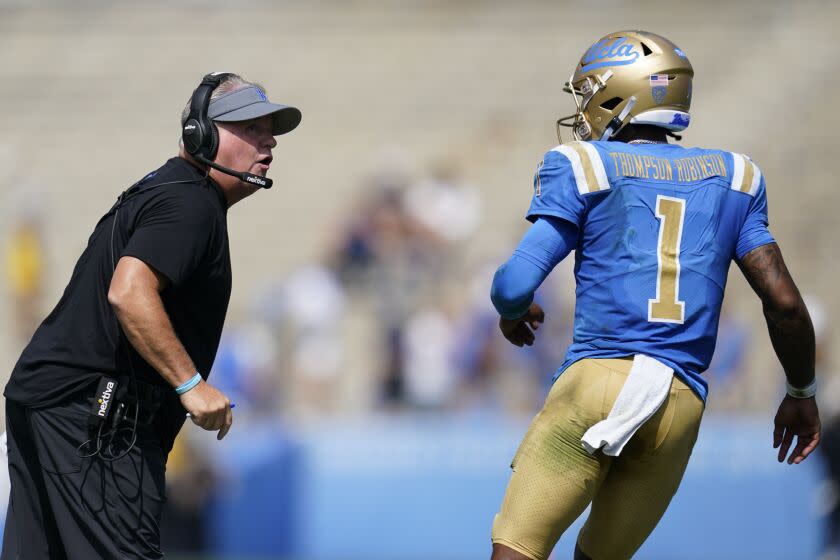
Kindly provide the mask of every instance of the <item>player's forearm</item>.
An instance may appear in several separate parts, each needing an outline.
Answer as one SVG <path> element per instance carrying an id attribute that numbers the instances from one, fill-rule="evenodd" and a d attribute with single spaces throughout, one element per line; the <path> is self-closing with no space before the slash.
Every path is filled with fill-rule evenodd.
<path id="1" fill-rule="evenodd" d="M 491 288 L 491 300 L 500 316 L 506 319 L 516 319 L 524 315 L 533 301 L 535 291 L 545 278 L 546 273 L 528 261 L 514 254 L 511 259 L 502 265 L 495 274 Z"/>
<path id="2" fill-rule="evenodd" d="M 191 378 L 196 372 L 195 366 L 176 334 L 158 293 L 154 290 L 136 289 L 116 297 L 108 297 L 125 333 L 134 348 L 153 368 L 173 386 L 178 386 Z"/>
<path id="3" fill-rule="evenodd" d="M 784 262 L 780 249 L 776 243 L 769 243 L 750 252 L 739 261 L 739 266 L 752 287 L 761 299 L 771 341 L 790 384 L 796 387 L 805 387 L 814 380 L 815 337 L 811 320 L 803 300 Z"/>
<path id="4" fill-rule="evenodd" d="M 801 296 L 787 308 L 764 305 L 764 313 L 771 342 L 790 384 L 796 387 L 804 387 L 808 385 L 814 380 L 815 342 L 815 335 L 809 314 Z"/>
<path id="5" fill-rule="evenodd" d="M 565 220 L 551 217 L 541 217 L 526 233 L 511 258 L 496 271 L 491 289 L 491 300 L 502 318 L 510 320 L 516 319 L 524 315 L 533 301 L 535 292 L 555 266 L 567 256 L 577 242 L 578 232 L 577 226 Z"/>

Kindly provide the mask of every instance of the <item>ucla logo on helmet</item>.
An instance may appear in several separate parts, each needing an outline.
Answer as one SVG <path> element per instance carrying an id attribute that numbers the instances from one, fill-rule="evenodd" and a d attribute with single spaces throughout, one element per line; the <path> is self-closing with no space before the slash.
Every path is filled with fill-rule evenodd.
<path id="1" fill-rule="evenodd" d="M 652 96 L 656 104 L 662 104 L 665 100 L 667 92 L 666 87 L 657 86 L 652 88 Z"/>
<path id="2" fill-rule="evenodd" d="M 633 45 L 626 42 L 626 37 L 620 37 L 616 38 L 606 38 L 599 41 L 592 46 L 585 54 L 581 62 L 581 70 L 586 71 L 597 68 L 609 66 L 619 66 L 632 64 L 639 58 L 640 53 L 633 49 Z"/>
<path id="3" fill-rule="evenodd" d="M 656 104 L 662 104 L 665 100 L 667 93 L 667 88 L 669 84 L 669 76 L 666 74 L 654 74 L 649 77 L 649 81 L 653 98 Z"/>

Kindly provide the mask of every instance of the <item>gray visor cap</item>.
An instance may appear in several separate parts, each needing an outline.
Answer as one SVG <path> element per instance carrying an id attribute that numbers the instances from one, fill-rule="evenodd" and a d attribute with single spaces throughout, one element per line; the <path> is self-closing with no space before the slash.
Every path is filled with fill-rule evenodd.
<path id="1" fill-rule="evenodd" d="M 209 103 L 208 115 L 211 120 L 222 122 L 237 122 L 260 118 L 272 114 L 273 126 L 272 135 L 286 134 L 296 128 L 301 121 L 302 116 L 300 110 L 294 107 L 270 103 L 262 90 L 257 87 L 251 86 L 227 93 Z"/>

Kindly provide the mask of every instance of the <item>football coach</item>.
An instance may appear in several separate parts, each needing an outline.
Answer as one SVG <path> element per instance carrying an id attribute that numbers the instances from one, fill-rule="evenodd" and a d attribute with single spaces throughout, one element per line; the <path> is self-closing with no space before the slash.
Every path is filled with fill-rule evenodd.
<path id="1" fill-rule="evenodd" d="M 11 493 L 0 560 L 162 559 L 159 522 L 165 495 L 164 477 L 166 458 L 188 413 L 193 423 L 224 438 L 234 421 L 229 398 L 206 381 L 217 350 L 232 289 L 226 212 L 233 204 L 272 184 L 267 175 L 278 136 L 294 130 L 302 118 L 297 108 L 270 103 L 261 87 L 234 74 L 216 73 L 204 77 L 181 116 L 182 138 L 180 153 L 122 193 L 95 227 L 58 304 L 40 326 L 18 360 L 5 391 Z"/>

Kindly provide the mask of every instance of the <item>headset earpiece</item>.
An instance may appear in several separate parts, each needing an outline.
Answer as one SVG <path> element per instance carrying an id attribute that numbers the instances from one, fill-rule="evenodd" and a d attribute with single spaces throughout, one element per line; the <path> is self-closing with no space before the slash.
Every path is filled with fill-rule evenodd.
<path id="1" fill-rule="evenodd" d="M 215 158 L 218 147 L 218 131 L 215 125 L 208 117 L 208 108 L 212 93 L 230 73 L 215 73 L 206 75 L 193 93 L 190 104 L 190 110 L 182 130 L 182 141 L 187 152 L 191 155 L 201 157 L 211 161 Z"/>
<path id="2" fill-rule="evenodd" d="M 215 123 L 208 118 L 207 121 L 208 125 L 206 147 L 207 149 L 205 157 L 210 160 L 214 160 L 217 154 L 219 143 L 219 136 L 218 129 Z"/>
<path id="3" fill-rule="evenodd" d="M 197 154 L 201 148 L 204 136 L 200 122 L 193 118 L 188 118 L 183 127 L 182 136 L 183 144 L 187 152 L 191 155 Z"/>

